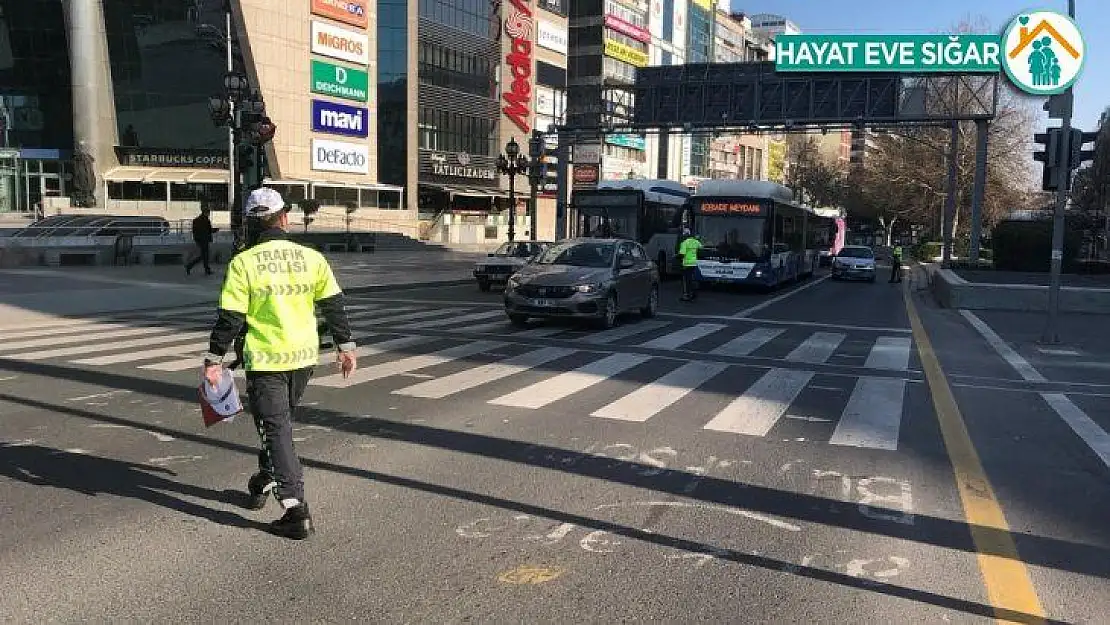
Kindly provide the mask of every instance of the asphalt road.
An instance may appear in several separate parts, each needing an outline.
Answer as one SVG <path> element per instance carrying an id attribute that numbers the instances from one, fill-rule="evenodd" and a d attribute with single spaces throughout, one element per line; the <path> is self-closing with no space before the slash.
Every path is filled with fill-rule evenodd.
<path id="1" fill-rule="evenodd" d="M 499 295 L 467 286 L 354 297 L 352 315 L 363 354 L 356 376 L 344 383 L 331 365 L 319 367 L 295 429 L 318 533 L 306 542 L 287 542 L 260 531 L 279 511 L 247 512 L 236 506 L 259 444 L 247 418 L 205 430 L 196 407 L 197 362 L 213 314 L 202 307 L 99 318 L 0 332 L 0 513 L 6 522 L 0 545 L 6 588 L 0 606 L 7 622 L 257 622 L 607 622 L 620 621 L 794 623 L 985 622 L 997 616 L 1034 623 L 1038 613 L 1063 622 L 1110 623 L 1110 469 L 1099 455 L 1097 430 L 1110 429 L 1106 387 L 1026 379 L 958 312 L 937 310 L 912 285 L 844 284 L 818 278 L 769 295 L 704 290 L 696 303 L 678 302 L 678 285 L 666 283 L 659 317 L 632 319 L 606 334 L 556 323 L 515 330 L 503 319 Z M 1060 396 L 1087 418 L 1062 418 Z"/>

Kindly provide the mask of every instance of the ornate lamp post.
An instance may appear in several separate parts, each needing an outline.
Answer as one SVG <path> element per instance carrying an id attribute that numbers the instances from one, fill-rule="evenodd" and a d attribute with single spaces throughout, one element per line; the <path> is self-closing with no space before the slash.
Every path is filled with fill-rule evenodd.
<path id="1" fill-rule="evenodd" d="M 517 175 L 528 174 L 529 158 L 520 152 L 520 147 L 513 136 L 506 145 L 504 154 L 498 156 L 497 167 L 500 172 L 509 176 L 509 221 L 508 238 L 511 243 L 515 238 L 515 216 L 516 210 L 515 179 Z"/>
<path id="2" fill-rule="evenodd" d="M 209 98 L 209 110 L 212 121 L 218 127 L 225 126 L 230 128 L 231 136 L 229 205 L 231 228 L 234 234 L 236 249 L 242 249 L 248 239 L 240 207 L 246 192 L 260 186 L 265 175 L 265 156 L 263 147 L 272 140 L 276 132 L 276 126 L 266 115 L 265 104 L 259 91 L 250 89 L 247 78 L 241 74 L 230 72 L 224 78 L 225 94 Z"/>

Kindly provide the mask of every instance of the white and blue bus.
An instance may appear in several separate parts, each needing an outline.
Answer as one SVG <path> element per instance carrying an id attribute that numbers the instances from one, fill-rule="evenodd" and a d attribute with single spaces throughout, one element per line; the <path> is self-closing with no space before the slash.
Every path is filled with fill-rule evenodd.
<path id="1" fill-rule="evenodd" d="M 574 191 L 570 200 L 573 218 L 570 237 L 616 237 L 632 239 L 643 245 L 648 255 L 656 261 L 662 278 L 667 276 L 675 270 L 674 256 L 678 246 L 679 232 L 678 226 L 682 211 L 691 195 L 690 189 L 678 182 L 667 180 L 630 179 L 599 182 L 596 189 Z"/>
<path id="2" fill-rule="evenodd" d="M 833 220 L 816 214 L 812 208 L 795 203 L 793 193 L 789 188 L 773 182 L 745 180 L 708 180 L 701 183 L 689 202 L 683 216 L 683 224 L 691 228 L 705 246 L 698 253 L 697 274 L 699 281 L 744 284 L 769 288 L 812 275 L 818 266 L 821 247 L 828 245 L 828 232 Z"/>

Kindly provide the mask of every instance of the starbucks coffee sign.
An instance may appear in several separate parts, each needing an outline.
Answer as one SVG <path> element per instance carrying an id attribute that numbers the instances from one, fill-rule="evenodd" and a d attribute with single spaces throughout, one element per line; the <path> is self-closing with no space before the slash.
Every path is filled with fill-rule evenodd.
<path id="1" fill-rule="evenodd" d="M 339 65 L 313 59 L 311 63 L 311 92 L 359 102 L 368 102 L 368 73 L 362 70 L 344 67 Z"/>

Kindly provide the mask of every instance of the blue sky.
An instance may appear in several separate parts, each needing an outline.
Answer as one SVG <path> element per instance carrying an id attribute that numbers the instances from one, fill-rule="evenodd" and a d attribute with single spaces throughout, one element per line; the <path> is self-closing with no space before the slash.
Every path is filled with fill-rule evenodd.
<path id="1" fill-rule="evenodd" d="M 732 0 L 733 11 L 780 14 L 795 22 L 803 32 L 822 33 L 864 32 L 871 33 L 931 33 L 951 31 L 956 25 L 964 21 L 989 24 L 992 32 L 1001 33 L 1016 14 L 1031 9 L 1067 10 L 1067 0 L 1044 0 L 1029 2 L 1017 0 L 816 0 Z M 1076 20 L 1083 34 L 1088 50 L 1084 69 L 1075 88 L 1075 113 L 1073 124 L 1084 130 L 1095 130 L 1100 114 L 1110 103 L 1110 43 L 1106 34 L 1110 32 L 1110 0 L 1076 0 Z M 1037 112 L 1043 117 L 1040 107 L 1044 96 L 1033 99 Z"/>

